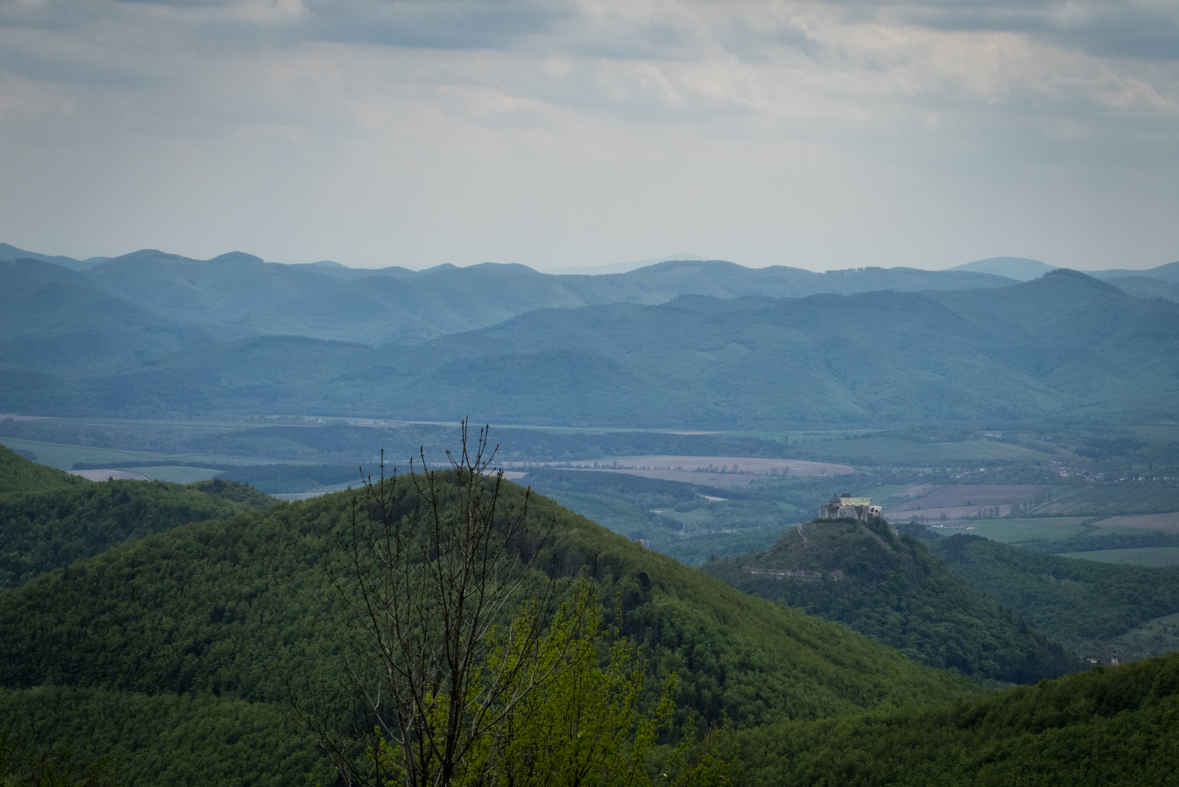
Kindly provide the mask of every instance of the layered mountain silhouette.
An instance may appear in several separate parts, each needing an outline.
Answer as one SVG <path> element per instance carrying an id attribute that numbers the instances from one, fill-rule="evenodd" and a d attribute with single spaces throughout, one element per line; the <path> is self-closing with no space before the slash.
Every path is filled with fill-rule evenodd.
<path id="1" fill-rule="evenodd" d="M 710 428 L 739 428 L 796 423 L 875 423 L 947 420 L 1017 421 L 1031 417 L 1099 421 L 1172 417 L 1179 381 L 1174 345 L 1179 339 L 1179 306 L 1168 301 L 1135 299 L 1112 285 L 1066 269 L 1028 283 L 976 290 L 909 293 L 890 291 L 795 298 L 683 296 L 662 304 L 615 303 L 575 308 L 540 308 L 480 330 L 454 334 L 416 345 L 371 345 L 294 336 L 232 338 L 233 326 L 172 321 L 130 302 L 61 281 L 33 282 L 11 298 L 1 356 L 8 372 L 0 389 L 0 406 L 14 411 L 140 415 L 226 415 L 248 413 L 331 413 L 436 420 L 475 410 L 502 422 Z M 247 299 L 227 289 L 224 301 L 248 318 Z M 171 317 L 184 314 L 179 283 L 166 309 Z M 40 331 L 29 327 L 47 314 L 53 317 Z M 32 263 L 12 263 L 8 272 L 32 269 Z"/>
<path id="2" fill-rule="evenodd" d="M 670 261 L 621 274 L 557 277 L 517 265 L 442 266 L 417 273 L 403 268 L 360 271 L 328 262 L 285 266 L 237 252 L 202 261 L 146 250 L 71 270 L 45 258 L 0 263 L 0 408 L 21 412 L 197 417 L 251 413 L 320 413 L 452 420 L 456 413 L 477 412 L 505 422 L 653 427 L 754 428 L 795 423 L 877 423 L 943 420 L 1009 422 L 1028 418 L 1135 419 L 1171 416 L 1177 383 L 1174 352 L 1179 309 L 1161 298 L 1134 298 L 1110 282 L 1061 268 L 1022 284 L 987 272 L 868 268 L 820 274 L 793 268 L 750 269 L 720 261 Z M 1161 279 L 1138 277 L 1156 287 L 1172 287 Z"/>

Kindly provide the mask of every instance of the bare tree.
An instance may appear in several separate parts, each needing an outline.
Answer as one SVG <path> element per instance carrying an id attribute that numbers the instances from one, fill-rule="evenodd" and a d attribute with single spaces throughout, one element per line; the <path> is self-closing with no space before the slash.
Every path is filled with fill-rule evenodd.
<path id="1" fill-rule="evenodd" d="M 343 681 L 354 702 L 351 712 L 333 712 L 323 692 L 299 712 L 347 784 L 380 785 L 398 783 L 411 787 L 490 783 L 503 768 L 507 744 L 501 731 L 519 727 L 518 713 L 530 696 L 569 667 L 569 651 L 583 632 L 593 593 L 579 592 L 560 614 L 564 625 L 552 627 L 558 580 L 533 571 L 546 537 L 528 528 L 529 490 L 520 501 L 506 501 L 503 470 L 491 470 L 495 454 L 485 427 L 472 442 L 464 420 L 460 454 L 447 453 L 450 469 L 441 477 L 422 460 L 422 471 L 385 478 L 383 452 L 380 479 L 365 481 L 363 500 L 354 499 L 349 526 L 338 533 L 328 575 L 343 608 Z M 528 602 L 515 612 L 522 597 Z"/>
<path id="2" fill-rule="evenodd" d="M 464 420 L 460 454 L 447 454 L 449 468 L 440 474 L 427 467 L 423 450 L 421 471 L 385 478 L 383 452 L 380 478 L 365 481 L 363 499 L 354 499 L 349 523 L 337 532 L 327 575 L 341 603 L 342 693 L 322 684 L 296 704 L 296 711 L 347 785 L 403 785 L 407 787 L 570 787 L 650 785 L 648 766 L 658 733 L 671 721 L 674 677 L 669 678 L 656 702 L 644 711 L 645 656 L 621 635 L 621 605 L 606 648 L 593 583 L 586 572 L 561 580 L 555 570 L 537 571 L 551 526 L 534 531 L 529 526 L 530 491 L 508 494 L 502 470 L 492 470 L 496 448 L 490 446 L 486 426 L 472 442 Z M 724 784 L 734 754 L 714 731 L 698 746 L 689 741 L 676 749 L 676 785 Z"/>

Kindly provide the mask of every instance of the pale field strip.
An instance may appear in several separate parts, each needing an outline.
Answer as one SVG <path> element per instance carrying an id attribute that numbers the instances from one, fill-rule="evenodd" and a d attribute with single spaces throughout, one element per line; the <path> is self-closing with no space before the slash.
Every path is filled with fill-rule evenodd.
<path id="1" fill-rule="evenodd" d="M 1095 522 L 1100 528 L 1117 528 L 1121 527 L 1172 532 L 1179 532 L 1179 512 L 1168 513 L 1112 516 Z"/>
<path id="2" fill-rule="evenodd" d="M 117 469 L 92 469 L 86 470 L 67 471 L 71 474 L 78 476 L 90 481 L 101 482 L 111 480 L 133 480 L 144 481 L 148 480 L 145 476 L 138 473 Z"/>
<path id="3" fill-rule="evenodd" d="M 644 455 L 611 458 L 607 459 L 533 463 L 527 462 L 507 462 L 504 467 L 521 468 L 554 467 L 574 470 L 622 473 L 655 479 L 724 488 L 744 487 L 756 479 L 777 476 L 834 476 L 855 473 L 854 468 L 848 465 L 813 461 L 755 457 Z"/>
<path id="4" fill-rule="evenodd" d="M 980 517 L 982 508 L 998 508 L 997 516 L 1004 517 L 1011 513 L 1011 506 L 1034 497 L 1050 487 L 1043 485 L 1009 485 L 958 484 L 954 485 L 911 485 L 895 493 L 884 501 L 884 514 L 886 519 L 905 520 L 916 514 L 929 519 L 940 519 L 943 513 L 949 521 Z"/>

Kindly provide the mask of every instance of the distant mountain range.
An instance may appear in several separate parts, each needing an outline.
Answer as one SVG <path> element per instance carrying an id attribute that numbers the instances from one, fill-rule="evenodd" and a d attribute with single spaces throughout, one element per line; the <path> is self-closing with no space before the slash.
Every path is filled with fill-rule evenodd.
<path id="1" fill-rule="evenodd" d="M 824 273 L 785 267 L 750 269 L 723 261 L 671 261 L 624 273 L 587 276 L 542 274 L 524 266 L 487 263 L 463 268 L 447 265 L 416 272 L 404 268 L 354 269 L 330 262 L 294 265 L 271 263 L 238 251 L 207 260 L 196 260 L 152 250 L 144 250 L 112 259 L 82 262 L 42 255 L 24 256 L 0 268 L 0 285 L 15 281 L 35 298 L 35 282 L 93 290 L 94 311 L 99 300 L 114 298 L 158 314 L 167 322 L 212 329 L 222 336 L 290 335 L 373 344 L 414 343 L 487 326 L 540 308 L 568 308 L 621 302 L 659 304 L 687 294 L 729 298 L 755 295 L 797 297 L 824 292 L 842 294 L 887 289 L 902 291 L 958 289 L 1001 286 L 1012 281 L 986 273 L 870 268 Z M 0 257 L 29 254 L 13 247 L 3 247 Z M 42 326 L 22 319 L 22 325 L 39 332 Z"/>
<path id="2" fill-rule="evenodd" d="M 794 424 L 858 424 L 948 421 L 1003 423 L 1050 419 L 1090 423 L 1174 420 L 1179 399 L 1179 304 L 1141 299 L 1084 274 L 1060 269 L 1032 282 L 963 290 L 821 294 L 798 298 L 685 296 L 649 305 L 641 300 L 665 297 L 680 279 L 730 295 L 742 295 L 761 276 L 762 290 L 786 289 L 795 273 L 851 288 L 873 284 L 1004 280 L 981 273 L 867 269 L 840 274 L 745 269 L 726 263 L 666 263 L 619 276 L 555 278 L 512 265 L 371 276 L 333 291 L 312 267 L 276 266 L 241 257 L 165 262 L 146 254 L 104 262 L 81 274 L 33 260 L 0 266 L 0 369 L 0 412 L 202 417 L 268 413 L 359 415 L 449 421 L 468 413 L 502 423 L 720 429 L 779 427 Z M 485 321 L 530 306 L 526 313 L 483 327 L 408 345 L 394 331 L 379 345 L 317 339 L 306 335 L 260 336 L 261 328 L 295 335 L 311 326 L 370 325 L 389 315 L 424 326 L 431 309 L 461 312 L 463 303 L 481 306 Z M 636 301 L 579 305 L 576 288 L 588 280 Z M 310 276 L 323 290 L 318 298 L 306 293 Z M 544 308 L 553 299 L 578 308 Z M 396 309 L 399 298 L 417 308 Z"/>
<path id="3" fill-rule="evenodd" d="M 987 273 L 1003 276 L 1018 281 L 1028 281 L 1041 276 L 1057 268 L 1037 260 L 1015 257 L 995 257 L 964 264 L 947 269 L 953 271 L 963 271 Z"/>

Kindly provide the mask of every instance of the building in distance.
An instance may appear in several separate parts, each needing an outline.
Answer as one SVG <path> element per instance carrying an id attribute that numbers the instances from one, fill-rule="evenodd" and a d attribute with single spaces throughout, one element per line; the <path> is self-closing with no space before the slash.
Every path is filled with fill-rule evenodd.
<path id="1" fill-rule="evenodd" d="M 870 497 L 851 497 L 850 494 L 845 493 L 834 497 L 827 504 L 820 506 L 818 520 L 851 519 L 866 522 L 873 518 L 882 516 L 882 506 L 872 504 Z"/>

